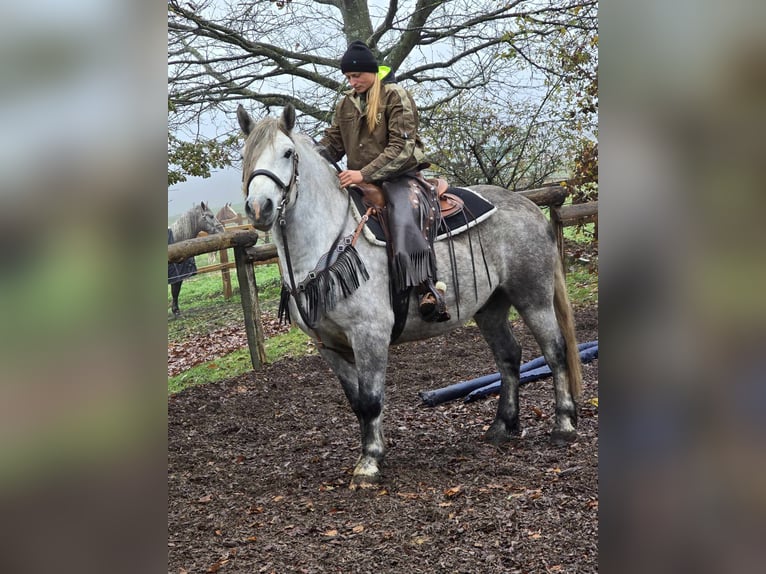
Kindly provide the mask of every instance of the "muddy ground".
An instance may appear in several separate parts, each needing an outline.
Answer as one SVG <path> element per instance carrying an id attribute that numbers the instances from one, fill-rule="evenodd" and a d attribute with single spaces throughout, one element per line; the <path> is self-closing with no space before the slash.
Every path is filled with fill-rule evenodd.
<path id="1" fill-rule="evenodd" d="M 580 404 L 579 439 L 567 447 L 553 447 L 548 441 L 553 420 L 553 391 L 550 377 L 527 385 L 520 392 L 523 438 L 497 448 L 481 440 L 496 408 L 496 395 L 470 404 L 456 401 L 430 408 L 423 405 L 418 393 L 497 371 L 476 327 L 465 327 L 447 336 L 393 348 L 388 369 L 385 420 L 387 455 L 379 488 L 351 492 L 347 487 L 359 450 L 358 424 L 337 381 L 319 356 L 283 360 L 235 378 L 186 390 L 168 398 L 168 571 L 174 573 L 406 573 L 590 573 L 598 571 L 598 360 L 584 365 L 584 389 Z M 597 308 L 576 309 L 579 342 L 597 340 Z M 539 356 L 539 348 L 520 322 L 513 324 L 526 361 Z"/>

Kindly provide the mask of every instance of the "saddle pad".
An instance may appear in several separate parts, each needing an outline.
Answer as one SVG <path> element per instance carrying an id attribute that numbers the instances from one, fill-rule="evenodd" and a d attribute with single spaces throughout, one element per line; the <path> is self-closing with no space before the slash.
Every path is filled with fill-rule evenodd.
<path id="1" fill-rule="evenodd" d="M 497 210 L 495 206 L 477 193 L 467 188 L 451 187 L 446 191 L 461 198 L 464 203 L 463 211 L 453 214 L 442 221 L 438 230 L 436 242 L 447 237 L 456 235 L 472 227 L 485 220 Z M 374 244 L 385 245 L 385 237 L 377 218 L 372 217 L 367 220 L 365 228 L 365 237 Z M 357 214 L 363 214 L 366 210 L 362 201 L 362 195 L 356 188 L 350 188 L 350 193 Z"/>

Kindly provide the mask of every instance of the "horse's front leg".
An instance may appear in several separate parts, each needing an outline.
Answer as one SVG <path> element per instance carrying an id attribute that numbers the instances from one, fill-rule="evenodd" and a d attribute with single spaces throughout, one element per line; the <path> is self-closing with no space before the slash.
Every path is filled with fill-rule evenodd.
<path id="1" fill-rule="evenodd" d="M 385 448 L 382 421 L 385 392 L 385 375 L 387 363 L 388 340 L 380 340 L 356 349 L 353 363 L 337 352 L 327 349 L 321 349 L 321 354 L 333 368 L 340 381 L 351 406 L 359 421 L 360 427 L 362 451 L 354 469 L 350 489 L 373 487 L 380 482 L 380 467 L 384 458 Z"/>
<path id="2" fill-rule="evenodd" d="M 178 305 L 178 301 L 181 289 L 182 281 L 178 281 L 178 282 L 171 284 L 171 295 L 172 299 L 171 308 L 173 315 L 177 317 L 180 315 L 180 310 Z"/>

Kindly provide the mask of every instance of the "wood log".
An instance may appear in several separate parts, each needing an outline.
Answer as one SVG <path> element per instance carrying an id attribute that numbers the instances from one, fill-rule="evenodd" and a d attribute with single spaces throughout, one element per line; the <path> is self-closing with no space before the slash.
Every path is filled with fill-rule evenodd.
<path id="1" fill-rule="evenodd" d="M 255 245 L 259 237 L 258 232 L 253 229 L 247 230 L 234 230 L 178 242 L 168 246 L 168 262 L 181 262 L 190 257 L 231 247 L 239 247 L 243 248 Z"/>
<path id="2" fill-rule="evenodd" d="M 584 203 L 568 205 L 557 208 L 557 214 L 559 219 L 565 226 L 593 221 L 598 216 L 598 200 Z"/>
<path id="3" fill-rule="evenodd" d="M 264 262 L 278 257 L 277 249 L 275 244 L 269 243 L 270 244 L 265 244 L 247 247 L 245 248 L 245 252 L 250 260 L 253 262 Z"/>
<path id="4" fill-rule="evenodd" d="M 545 206 L 562 205 L 568 193 L 564 187 L 557 185 L 547 187 L 514 192 L 523 195 L 533 201 L 539 206 Z"/>

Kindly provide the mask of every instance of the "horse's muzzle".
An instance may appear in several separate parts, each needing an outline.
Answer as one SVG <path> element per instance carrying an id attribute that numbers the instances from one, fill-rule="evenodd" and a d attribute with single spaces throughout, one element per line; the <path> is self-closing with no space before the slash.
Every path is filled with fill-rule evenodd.
<path id="1" fill-rule="evenodd" d="M 271 199 L 266 199 L 262 202 L 258 202 L 252 198 L 248 198 L 245 202 L 245 210 L 246 214 L 253 226 L 257 229 L 265 231 L 269 230 L 272 226 L 275 213 L 274 204 Z"/>

